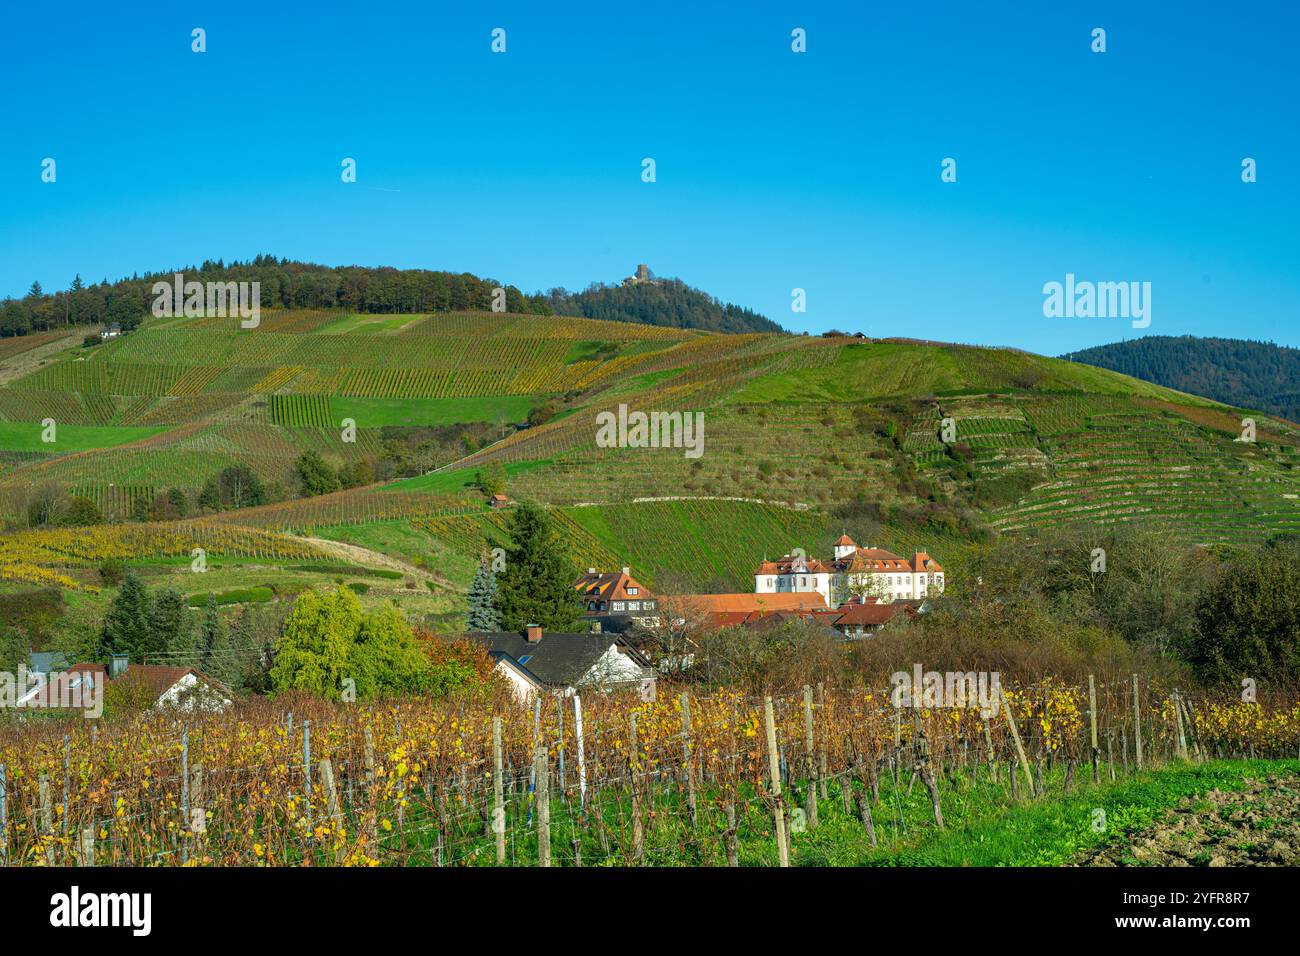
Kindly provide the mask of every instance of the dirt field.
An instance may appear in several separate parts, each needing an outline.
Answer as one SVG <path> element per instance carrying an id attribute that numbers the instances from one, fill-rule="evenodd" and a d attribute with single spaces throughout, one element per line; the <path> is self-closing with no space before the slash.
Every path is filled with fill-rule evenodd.
<path id="1" fill-rule="evenodd" d="M 1182 799 L 1177 807 L 1156 825 L 1089 854 L 1078 863 L 1085 866 L 1300 866 L 1300 777 L 1271 775 L 1266 778 L 1247 780 L 1241 792 L 1210 791 L 1201 796 Z"/>

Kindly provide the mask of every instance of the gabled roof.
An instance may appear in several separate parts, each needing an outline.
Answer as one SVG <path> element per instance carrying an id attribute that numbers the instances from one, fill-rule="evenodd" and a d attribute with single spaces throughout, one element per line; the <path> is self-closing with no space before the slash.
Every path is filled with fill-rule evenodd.
<path id="1" fill-rule="evenodd" d="M 909 559 L 884 549 L 871 547 L 860 548 L 845 534 L 836 543 L 836 547 L 851 546 L 856 550 L 825 563 L 817 559 L 786 555 L 776 561 L 762 561 L 756 571 L 756 575 L 798 574 L 805 573 L 887 573 L 895 572 L 935 573 L 944 571 L 942 566 L 924 551 L 918 551 Z"/>
<path id="2" fill-rule="evenodd" d="M 802 574 L 831 573 L 835 568 L 817 559 L 790 555 L 786 555 L 776 561 L 765 561 L 760 564 L 757 574 L 789 574 L 793 573 Z"/>
<path id="3" fill-rule="evenodd" d="M 649 667 L 649 661 L 639 652 L 608 634 L 596 633 L 543 632 L 540 641 L 528 642 L 524 634 L 517 632 L 471 633 L 464 636 L 483 645 L 491 656 L 497 659 L 506 658 L 508 663 L 526 675 L 534 678 L 539 685 L 551 687 L 567 687 L 575 684 L 613 647 L 643 668 Z"/>
<path id="4" fill-rule="evenodd" d="M 107 681 L 107 669 L 105 665 L 93 663 L 79 663 L 65 670 L 56 672 L 51 679 L 43 682 L 20 697 L 18 703 L 24 707 L 51 709 L 65 708 L 84 709 L 92 707 L 95 703 L 95 688 L 104 686 Z"/>
<path id="5" fill-rule="evenodd" d="M 132 664 L 112 682 L 115 684 L 130 687 L 144 687 L 156 701 L 190 673 L 194 674 L 200 683 L 219 689 L 220 685 L 210 679 L 195 668 L 180 666 L 152 665 L 136 665 Z"/>
<path id="6" fill-rule="evenodd" d="M 106 664 L 82 662 L 57 672 L 55 677 L 47 682 L 31 698 L 23 698 L 24 706 L 51 708 L 71 707 L 78 708 L 90 706 L 93 702 L 90 695 L 95 687 L 105 688 L 110 685 L 128 687 L 143 687 L 155 702 L 187 675 L 193 673 L 201 683 L 226 694 L 225 688 L 193 667 L 130 664 L 124 672 L 110 682 Z"/>
<path id="7" fill-rule="evenodd" d="M 643 599 L 654 596 L 626 572 L 601 572 L 590 571 L 579 576 L 573 587 L 583 598 L 596 598 L 603 600 Z M 629 595 L 627 591 L 629 587 L 637 589 L 637 593 Z"/>
<path id="8" fill-rule="evenodd" d="M 833 625 L 841 627 L 879 626 L 887 622 L 900 613 L 906 612 L 915 613 L 915 608 L 901 602 L 884 604 L 859 604 L 842 607 L 838 612 L 830 612 L 837 615 Z"/>

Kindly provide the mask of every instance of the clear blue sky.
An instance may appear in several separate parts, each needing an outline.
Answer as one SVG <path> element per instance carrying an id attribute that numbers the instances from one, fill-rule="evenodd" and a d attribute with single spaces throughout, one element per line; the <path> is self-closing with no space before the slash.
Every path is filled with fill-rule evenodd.
<path id="1" fill-rule="evenodd" d="M 619 280 L 640 262 L 801 330 L 839 329 L 1013 346 L 1051 354 L 1139 335 L 1125 319 L 1044 319 L 1041 286 L 1072 271 L 1081 279 L 1152 282 L 1152 334 L 1228 335 L 1299 345 L 1300 119 L 1296 4 L 995 3 L 500 3 L 334 4 L 325 0 L 288 13 L 269 3 L 11 4 L 0 43 L 6 94 L 0 102 L 0 295 L 22 295 L 34 278 L 48 289 L 199 261 L 270 253 L 314 262 L 466 270 L 533 290 Z M 790 313 L 791 288 L 807 289 L 808 313 Z M 358 183 L 340 182 L 342 157 L 358 160 Z M 190 30 L 206 28 L 208 53 L 190 53 Z M 790 52 L 791 28 L 807 29 L 808 53 Z M 942 158 L 957 159 L 958 183 L 940 183 Z M 489 52 L 492 28 L 507 29 L 507 53 Z M 1240 161 L 1257 159 L 1259 182 L 1241 183 Z M 40 162 L 56 158 L 58 183 L 40 183 Z M 1107 53 L 1090 52 L 1092 28 L 1107 29 Z M 641 183 L 641 159 L 657 160 L 658 182 Z"/>

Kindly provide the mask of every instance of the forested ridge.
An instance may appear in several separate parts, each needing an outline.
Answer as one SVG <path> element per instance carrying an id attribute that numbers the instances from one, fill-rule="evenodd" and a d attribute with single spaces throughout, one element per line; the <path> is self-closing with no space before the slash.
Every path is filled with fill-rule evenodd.
<path id="1" fill-rule="evenodd" d="M 50 331 L 63 326 L 118 323 L 129 332 L 151 312 L 154 282 L 171 280 L 175 272 L 183 273 L 187 282 L 260 282 L 261 308 L 326 309 L 366 313 L 412 313 L 492 310 L 494 288 L 505 289 L 505 311 L 513 313 L 561 314 L 672 327 L 727 332 L 781 331 L 778 325 L 752 311 L 720 301 L 675 279 L 625 287 L 594 285 L 579 294 L 559 288 L 527 295 L 514 286 L 466 273 L 384 267 L 324 266 L 261 254 L 248 262 L 216 260 L 118 279 L 87 284 L 78 273 L 64 290 L 48 293 L 35 281 L 24 297 L 0 299 L 0 337 Z"/>
<path id="2" fill-rule="evenodd" d="M 1300 350 L 1261 341 L 1189 336 L 1149 336 L 1134 340 L 1105 345 L 1067 354 L 1061 357 L 1097 366 L 1239 407 L 1268 412 L 1294 421 L 1300 419 Z"/>

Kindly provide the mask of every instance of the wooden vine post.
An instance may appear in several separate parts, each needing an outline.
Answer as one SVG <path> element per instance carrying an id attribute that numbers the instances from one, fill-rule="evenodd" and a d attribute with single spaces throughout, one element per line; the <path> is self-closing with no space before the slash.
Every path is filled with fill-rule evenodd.
<path id="1" fill-rule="evenodd" d="M 789 867 L 789 854 L 784 822 L 784 810 L 781 790 L 780 769 L 772 698 L 768 695 L 765 699 L 765 718 L 767 747 L 769 756 L 770 795 L 773 802 L 773 812 L 778 853 L 779 867 Z"/>
<path id="2" fill-rule="evenodd" d="M 548 751 L 544 742 L 538 742 L 535 753 L 535 795 L 537 803 L 538 843 L 538 862 L 540 867 L 551 867 L 550 815 L 550 780 Z"/>
<path id="3" fill-rule="evenodd" d="M 639 747 L 637 727 L 637 716 L 634 711 L 629 718 L 629 781 L 632 799 L 632 848 L 634 865 L 641 865 L 644 853 L 644 835 L 642 815 L 642 805 L 639 785 Z"/>
<path id="4" fill-rule="evenodd" d="M 1181 705 L 1181 696 L 1176 690 L 1171 698 L 1175 718 L 1177 755 L 1181 759 L 1186 760 L 1188 756 L 1185 730 Z"/>
<path id="5" fill-rule="evenodd" d="M 1098 741 L 1096 684 L 1094 675 L 1089 674 L 1088 678 L 1089 692 L 1089 713 L 1091 748 L 1093 773 L 1093 781 L 1096 785 L 1100 781 L 1099 768 L 1099 759 L 1100 755 Z"/>
<path id="6" fill-rule="evenodd" d="M 813 692 L 811 686 L 805 685 L 803 689 L 805 742 L 807 761 L 806 824 L 809 829 L 815 829 L 818 824 L 818 807 L 817 786 L 818 770 L 815 750 L 814 735 Z"/>
<path id="7" fill-rule="evenodd" d="M 680 696 L 681 712 L 681 722 L 683 738 L 683 757 L 685 764 L 684 772 L 687 791 L 687 804 L 689 824 L 693 833 L 697 824 L 697 799 L 694 763 L 692 756 L 692 730 L 690 704 L 688 692 L 682 692 Z"/>
<path id="8" fill-rule="evenodd" d="M 1030 794 L 1034 793 L 1035 783 L 1032 771 L 1019 734 L 1017 726 L 1005 694 L 1000 694 L 1003 712 L 1017 752 L 1020 764 L 1023 770 L 1030 788 Z"/>
<path id="9" fill-rule="evenodd" d="M 1132 676 L 1132 696 L 1136 767 L 1137 771 L 1141 772 L 1143 761 L 1143 752 L 1140 717 L 1139 678 L 1135 672 Z"/>
<path id="10" fill-rule="evenodd" d="M 493 804 L 491 825 L 495 837 L 496 859 L 497 865 L 504 865 L 506 860 L 505 821 L 503 782 L 502 726 L 500 717 L 493 717 Z"/>

